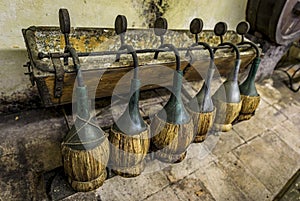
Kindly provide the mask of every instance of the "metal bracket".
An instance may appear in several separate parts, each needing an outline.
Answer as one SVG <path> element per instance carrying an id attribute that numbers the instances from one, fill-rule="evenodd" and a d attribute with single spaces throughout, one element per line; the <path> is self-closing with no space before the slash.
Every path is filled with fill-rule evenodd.
<path id="1" fill-rule="evenodd" d="M 296 78 L 298 74 L 299 71 L 300 73 L 300 68 L 299 64 L 293 64 L 289 66 L 286 68 L 282 68 L 276 69 L 274 70 L 278 70 L 286 74 L 287 75 L 289 80 L 285 82 L 289 89 L 290 89 L 294 92 L 298 92 L 300 89 L 300 84 L 299 86 L 295 86 L 295 83 L 297 83 Z"/>
<path id="2" fill-rule="evenodd" d="M 51 57 L 52 62 L 55 70 L 55 78 L 54 93 L 54 97 L 56 98 L 60 98 L 62 95 L 64 80 L 64 76 L 65 70 L 64 72 L 64 67 L 60 59 L 60 58 Z"/>
<path id="3" fill-rule="evenodd" d="M 28 72 L 24 73 L 25 75 L 29 75 L 29 76 L 32 86 L 35 86 L 35 79 L 33 75 L 33 73 L 31 67 L 31 62 L 30 61 L 28 62 L 27 63 L 23 65 L 23 67 L 28 69 Z"/>

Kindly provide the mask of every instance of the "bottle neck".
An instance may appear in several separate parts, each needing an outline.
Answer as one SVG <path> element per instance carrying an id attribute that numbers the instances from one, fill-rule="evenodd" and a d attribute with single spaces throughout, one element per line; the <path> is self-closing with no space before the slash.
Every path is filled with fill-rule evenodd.
<path id="1" fill-rule="evenodd" d="M 210 96 L 211 83 L 214 73 L 215 69 L 214 62 L 213 60 L 210 60 L 210 63 L 207 75 L 205 81 L 205 82 L 202 89 L 200 90 L 204 90 L 204 97 L 202 103 L 202 108 L 200 109 L 204 110 L 207 107 L 211 108 L 210 103 L 211 105 L 211 94 Z"/>
<path id="2" fill-rule="evenodd" d="M 77 87 L 76 90 L 76 101 L 77 108 L 76 106 L 77 111 L 76 111 L 78 116 L 84 119 L 89 119 L 90 115 L 90 105 L 87 93 L 87 89 L 86 86 L 82 86 L 84 87 Z"/>
<path id="3" fill-rule="evenodd" d="M 258 94 L 257 90 L 255 86 L 255 78 L 260 62 L 260 58 L 258 57 L 256 57 L 253 62 L 248 75 L 246 79 L 239 87 L 241 94 L 249 96 L 258 96 Z"/>
<path id="4" fill-rule="evenodd" d="M 253 62 L 248 75 L 246 80 L 253 81 L 253 82 L 255 81 L 255 77 L 261 60 L 259 57 L 256 57 Z"/>
<path id="5" fill-rule="evenodd" d="M 177 70 L 174 72 L 173 87 L 173 93 L 178 100 L 181 100 L 181 89 L 182 85 L 183 73 L 181 70 Z"/>
<path id="6" fill-rule="evenodd" d="M 169 123 L 176 124 L 182 124 L 186 123 L 190 121 L 190 117 L 184 106 L 182 102 L 181 95 L 181 90 L 182 84 L 183 74 L 181 70 L 178 70 L 174 72 L 173 85 L 172 93 L 170 98 L 166 105 L 165 105 L 163 110 L 162 110 L 157 114 L 159 118 L 163 119 L 164 120 Z"/>
<path id="7" fill-rule="evenodd" d="M 206 89 L 205 92 L 205 96 L 209 95 L 211 86 L 211 82 L 214 74 L 215 69 L 214 62 L 213 60 L 210 60 L 209 68 L 207 74 L 204 85 Z"/>
<path id="8" fill-rule="evenodd" d="M 140 84 L 141 86 L 140 80 L 136 79 L 132 79 L 131 84 L 130 94 L 131 96 L 129 103 L 129 111 L 132 111 L 139 112 L 139 96 Z"/>
<path id="9" fill-rule="evenodd" d="M 238 59 L 235 61 L 235 66 L 234 68 L 229 75 L 227 79 L 227 81 L 232 81 L 237 82 L 238 80 L 238 75 L 240 67 L 241 61 L 242 60 Z"/>

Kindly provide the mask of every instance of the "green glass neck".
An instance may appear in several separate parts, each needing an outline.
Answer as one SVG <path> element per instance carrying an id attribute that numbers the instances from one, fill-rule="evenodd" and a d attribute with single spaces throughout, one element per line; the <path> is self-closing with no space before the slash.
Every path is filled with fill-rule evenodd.
<path id="1" fill-rule="evenodd" d="M 181 70 L 178 70 L 174 72 L 173 86 L 172 93 L 169 100 L 162 110 L 157 114 L 159 118 L 163 119 L 164 120 L 169 123 L 176 124 L 184 124 L 189 122 L 190 121 L 190 117 L 183 104 L 181 96 L 181 90 L 182 84 L 183 74 Z"/>
<path id="2" fill-rule="evenodd" d="M 253 61 L 253 62 L 250 69 L 249 73 L 246 79 L 239 87 L 240 91 L 242 95 L 251 96 L 258 96 L 258 93 L 255 84 L 255 78 L 261 59 L 258 57 L 256 57 Z"/>
<path id="3" fill-rule="evenodd" d="M 127 107 L 125 111 L 115 123 L 113 126 L 114 129 L 128 135 L 135 135 L 140 133 L 146 130 L 147 126 L 141 116 L 139 109 L 139 99 L 140 81 L 137 79 L 132 79 L 131 84 L 130 94 L 132 94 Z"/>
<path id="4" fill-rule="evenodd" d="M 209 112 L 213 111 L 214 107 L 211 97 L 211 82 L 214 74 L 215 68 L 213 59 L 212 61 L 211 59 L 210 63 L 205 81 L 202 86 L 200 90 L 196 95 L 189 103 L 189 107 L 192 111 L 199 112 Z"/>

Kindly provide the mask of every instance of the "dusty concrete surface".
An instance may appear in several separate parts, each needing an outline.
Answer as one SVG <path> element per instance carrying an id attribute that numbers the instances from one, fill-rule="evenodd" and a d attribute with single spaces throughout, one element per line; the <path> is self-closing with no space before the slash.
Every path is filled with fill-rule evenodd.
<path id="1" fill-rule="evenodd" d="M 34 200 L 42 200 L 45 196 L 45 186 L 43 180 L 43 172 L 49 171 L 62 165 L 60 155 L 60 142 L 66 130 L 63 119 L 57 117 L 60 116 L 54 111 L 42 110 L 38 110 L 7 116 L 1 116 L 0 121 L 0 128 L 1 132 L 0 137 L 1 141 L 0 146 L 0 167 L 1 171 L 0 176 L 0 195 L 0 200 L 30 200 L 34 198 Z"/>
<path id="2" fill-rule="evenodd" d="M 282 82 L 282 77 L 277 71 L 273 78 L 266 80 L 261 84 L 256 85 L 261 96 L 261 102 L 255 116 L 249 120 L 235 124 L 230 132 L 211 135 L 203 143 L 190 145 L 187 158 L 180 163 L 171 165 L 162 163 L 155 160 L 148 160 L 146 168 L 143 174 L 137 177 L 128 179 L 116 176 L 105 181 L 103 186 L 98 189 L 87 194 L 70 192 L 65 195 L 64 200 L 100 200 L 104 201 L 119 200 L 214 200 L 271 200 L 276 196 L 286 183 L 300 167 L 300 140 L 299 136 L 300 130 L 300 98 L 299 93 L 292 93 Z M 55 188 L 57 180 L 53 179 L 57 168 L 61 166 L 60 143 L 67 130 L 60 108 L 44 110 L 30 111 L 7 116 L 1 116 L 0 123 L 1 132 L 0 153 L 0 200 L 50 200 L 51 192 L 63 190 Z M 169 95 L 162 90 L 142 94 L 142 98 L 140 106 L 144 116 L 151 116 L 162 108 Z M 104 107 L 104 109 L 96 109 L 99 113 L 98 120 L 101 127 L 112 123 L 111 111 Z M 119 106 L 118 112 L 124 110 L 124 106 Z M 190 90 L 190 95 L 194 95 L 195 91 Z M 72 117 L 68 116 L 71 123 Z M 65 182 L 62 178 L 61 184 Z M 64 189 L 68 188 L 66 183 Z M 55 172 L 50 174 L 51 170 Z M 160 97 L 156 98 L 159 93 Z"/>

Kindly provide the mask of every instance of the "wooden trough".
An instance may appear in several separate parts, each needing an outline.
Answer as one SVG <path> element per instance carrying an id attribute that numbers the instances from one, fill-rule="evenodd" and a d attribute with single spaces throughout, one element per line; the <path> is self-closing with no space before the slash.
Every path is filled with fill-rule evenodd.
<path id="1" fill-rule="evenodd" d="M 28 67 L 29 74 L 33 84 L 36 84 L 41 98 L 46 107 L 71 103 L 76 74 L 71 61 L 66 65 L 62 64 L 70 59 L 58 58 L 59 53 L 63 53 L 65 45 L 64 38 L 60 32 L 58 27 L 51 27 L 33 26 L 22 30 L 26 45 L 30 61 Z M 97 98 L 108 97 L 112 95 L 116 85 L 118 85 L 118 94 L 126 93 L 130 85 L 130 81 L 121 78 L 132 70 L 133 62 L 129 55 L 124 55 L 119 62 L 115 62 L 116 54 L 104 55 L 108 51 L 116 51 L 121 44 L 113 29 L 95 28 L 71 28 L 70 38 L 70 42 L 78 53 L 82 67 L 83 76 L 89 89 L 89 96 Z M 164 87 L 171 84 L 172 76 L 169 69 L 175 69 L 175 59 L 171 52 L 161 53 L 160 59 L 153 61 L 154 52 L 142 53 L 138 50 L 152 49 L 159 46 L 159 37 L 156 37 L 153 30 L 143 30 L 128 30 L 126 34 L 126 43 L 130 44 L 137 50 L 139 62 L 139 76 L 141 80 L 142 90 Z M 188 60 L 185 56 L 186 50 L 193 42 L 193 35 L 187 30 L 169 30 L 165 36 L 165 42 L 173 44 L 179 50 L 181 61 L 181 71 L 187 66 Z M 205 51 L 197 51 L 200 55 L 200 60 L 197 60 L 193 65 L 184 75 L 184 79 L 188 81 L 197 81 L 202 80 L 200 74 L 205 75 L 209 61 Z M 234 61 L 234 54 L 228 49 L 218 50 L 218 52 L 215 56 L 215 63 L 220 74 L 225 75 L 230 72 Z M 240 71 L 242 73 L 255 56 L 255 51 L 250 47 L 240 49 L 242 61 Z M 202 41 L 205 41 L 214 47 L 220 43 L 219 38 L 215 36 L 213 31 L 203 31 L 198 38 Z M 229 41 L 233 43 L 238 43 L 241 37 L 233 31 L 228 31 L 224 37 L 224 41 Z M 101 55 L 95 55 L 100 52 Z"/>

